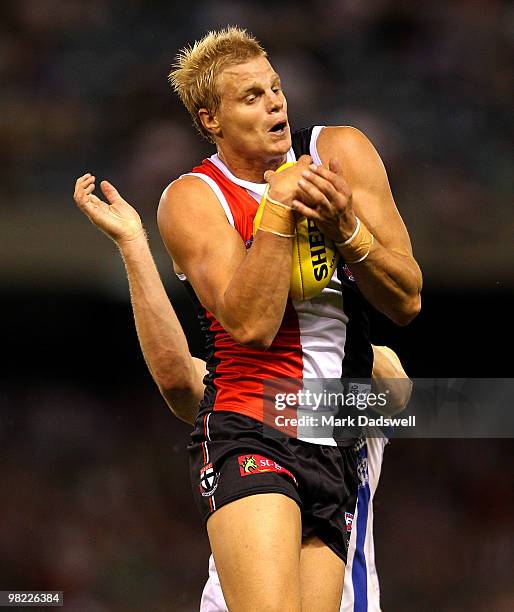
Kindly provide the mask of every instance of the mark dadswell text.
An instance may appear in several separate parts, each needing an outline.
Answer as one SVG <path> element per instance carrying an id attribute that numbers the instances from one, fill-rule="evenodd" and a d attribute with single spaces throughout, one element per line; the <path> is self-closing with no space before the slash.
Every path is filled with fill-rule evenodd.
<path id="1" fill-rule="evenodd" d="M 404 418 L 398 418 L 379 416 L 373 417 L 366 415 L 350 416 L 339 418 L 332 415 L 305 415 L 294 418 L 279 415 L 275 417 L 275 424 L 279 427 L 315 427 L 319 426 L 326 427 L 356 427 L 416 427 L 416 416 L 412 415 Z"/>

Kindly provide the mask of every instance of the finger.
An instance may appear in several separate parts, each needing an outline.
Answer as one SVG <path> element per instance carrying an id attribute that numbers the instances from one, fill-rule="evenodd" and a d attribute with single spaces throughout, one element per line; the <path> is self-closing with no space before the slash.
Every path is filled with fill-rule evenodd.
<path id="1" fill-rule="evenodd" d="M 80 183 L 76 188 L 73 196 L 76 203 L 79 204 L 88 199 L 89 194 L 95 189 L 95 177 L 92 176 Z"/>
<path id="2" fill-rule="evenodd" d="M 94 180 L 94 176 L 93 178 L 92 175 L 88 173 L 88 174 L 78 178 L 75 184 L 74 197 L 80 189 L 92 179 L 93 180 Z"/>
<path id="3" fill-rule="evenodd" d="M 310 164 L 309 169 L 313 174 L 321 177 L 332 184 L 332 185 L 336 186 L 339 182 L 341 180 L 339 176 L 331 170 L 321 165 Z"/>
<path id="4" fill-rule="evenodd" d="M 330 182 L 334 187 L 336 191 L 342 194 L 348 198 L 351 194 L 350 188 L 344 179 L 341 174 L 337 174 L 333 169 L 328 169 L 322 166 L 317 166 L 313 164 L 309 168 L 312 172 Z M 341 167 L 340 163 L 335 159 L 336 166 L 335 167 L 340 169 Z M 331 160 L 330 164 L 331 163 L 335 160 Z"/>
<path id="5" fill-rule="evenodd" d="M 308 165 L 312 163 L 312 158 L 308 155 L 302 155 L 299 159 L 297 163 L 298 164 L 301 166 L 310 166 Z"/>
<path id="6" fill-rule="evenodd" d="M 305 170 L 302 174 L 303 179 L 311 183 L 317 187 L 330 201 L 334 201 L 338 197 L 339 193 L 332 182 L 330 180 L 331 176 L 327 176 L 326 171 L 324 176 L 316 172 L 313 172 L 309 170 Z M 337 175 L 331 175 L 334 177 Z"/>
<path id="7" fill-rule="evenodd" d="M 94 178 L 93 176 L 86 179 L 79 185 L 78 190 L 84 190 L 88 188 L 89 188 L 92 184 L 94 188 L 95 182 L 95 176 Z"/>
<path id="8" fill-rule="evenodd" d="M 88 176 L 77 179 L 75 187 L 75 193 L 82 189 L 90 183 L 95 181 L 95 177 L 91 175 L 88 175 Z"/>
<path id="9" fill-rule="evenodd" d="M 300 190 L 305 197 L 301 197 L 305 204 L 312 208 L 318 208 L 322 207 L 328 210 L 330 209 L 330 202 L 322 191 L 320 191 L 316 185 L 305 179 L 299 179 L 298 186 Z"/>
<path id="10" fill-rule="evenodd" d="M 329 162 L 329 169 L 333 172 L 338 175 L 342 175 L 342 166 L 339 160 L 335 158 L 331 158 Z"/>
<path id="11" fill-rule="evenodd" d="M 84 174 L 84 176 L 79 177 L 75 182 L 75 191 L 81 187 L 86 183 L 91 180 L 92 177 L 94 181 L 95 177 L 88 173 L 89 174 Z"/>
<path id="12" fill-rule="evenodd" d="M 320 215 L 315 209 L 311 208 L 302 202 L 296 199 L 294 199 L 291 204 L 292 209 L 297 213 L 315 221 L 322 222 L 323 220 Z"/>
<path id="13" fill-rule="evenodd" d="M 100 185 L 102 191 L 111 205 L 119 201 L 122 201 L 123 199 L 115 187 L 111 183 L 106 180 L 103 180 Z"/>
<path id="14" fill-rule="evenodd" d="M 91 173 L 86 173 L 80 177 L 76 180 L 76 183 L 78 183 L 83 180 L 91 176 Z"/>
<path id="15" fill-rule="evenodd" d="M 276 175 L 275 171 L 271 170 L 269 170 L 264 173 L 264 179 L 268 184 L 272 176 Z"/>

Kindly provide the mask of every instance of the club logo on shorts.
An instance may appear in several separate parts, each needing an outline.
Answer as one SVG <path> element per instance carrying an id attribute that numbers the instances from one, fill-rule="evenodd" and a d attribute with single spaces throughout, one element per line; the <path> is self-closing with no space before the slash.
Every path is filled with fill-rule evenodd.
<path id="1" fill-rule="evenodd" d="M 354 514 L 347 512 L 345 512 L 345 515 L 346 531 L 351 533 L 353 524 Z"/>
<path id="2" fill-rule="evenodd" d="M 253 473 L 254 471 L 258 471 L 258 467 L 254 456 L 248 456 L 241 459 L 241 456 L 240 459 L 239 465 L 240 463 L 240 470 L 242 470 L 242 475 L 245 475 L 249 473 Z"/>
<path id="3" fill-rule="evenodd" d="M 294 476 L 290 471 L 276 463 L 276 462 L 263 456 L 256 454 L 250 454 L 248 455 L 243 455 L 238 457 L 238 462 L 241 476 L 246 476 L 261 473 L 276 472 L 274 473 L 284 474 L 288 476 L 292 479 L 296 486 L 298 486 L 297 482 Z"/>
<path id="4" fill-rule="evenodd" d="M 203 466 L 200 470 L 200 483 L 199 488 L 202 496 L 208 497 L 213 495 L 218 485 L 219 477 L 219 473 L 214 471 L 212 463 Z"/>

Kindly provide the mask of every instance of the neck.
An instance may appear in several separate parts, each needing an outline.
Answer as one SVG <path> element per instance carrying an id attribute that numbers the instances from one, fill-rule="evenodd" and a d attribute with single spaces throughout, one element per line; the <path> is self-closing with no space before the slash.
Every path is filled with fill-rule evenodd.
<path id="1" fill-rule="evenodd" d="M 264 173 L 269 170 L 275 170 L 286 161 L 287 156 L 283 155 L 265 160 L 261 158 L 253 158 L 251 159 L 229 154 L 218 147 L 217 152 L 220 159 L 227 167 L 231 171 L 233 175 L 240 179 L 255 183 L 264 183 Z"/>

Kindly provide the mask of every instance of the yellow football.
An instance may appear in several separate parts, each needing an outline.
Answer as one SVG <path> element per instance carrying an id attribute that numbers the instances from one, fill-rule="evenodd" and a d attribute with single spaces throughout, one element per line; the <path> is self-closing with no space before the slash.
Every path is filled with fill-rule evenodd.
<path id="1" fill-rule="evenodd" d="M 337 266 L 339 258 L 339 253 L 332 240 L 326 238 L 313 221 L 303 216 L 298 215 L 296 223 L 296 236 L 293 242 L 293 257 L 290 290 L 290 297 L 295 300 L 303 300 L 310 299 L 320 294 L 328 284 Z M 267 186 L 254 219 L 253 228 L 254 235 L 259 227 L 267 194 L 269 188 Z M 277 173 L 295 164 L 289 161 L 278 168 Z"/>

